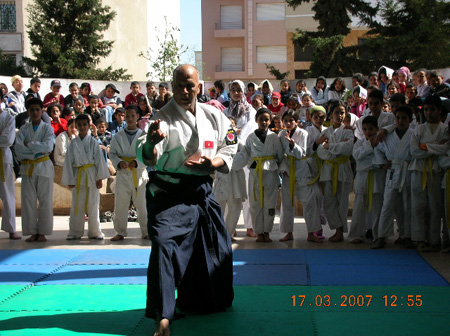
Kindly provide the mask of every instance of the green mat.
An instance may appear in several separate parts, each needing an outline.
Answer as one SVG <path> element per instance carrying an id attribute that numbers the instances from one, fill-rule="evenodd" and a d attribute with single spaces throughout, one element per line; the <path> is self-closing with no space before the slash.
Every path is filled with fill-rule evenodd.
<path id="1" fill-rule="evenodd" d="M 208 315 L 190 315 L 173 323 L 171 329 L 174 336 L 229 335 L 306 335 L 448 335 L 448 325 L 450 318 L 450 287 L 396 286 L 235 286 L 235 298 L 233 306 L 227 312 Z M 144 318 L 145 296 L 146 285 L 55 285 L 26 287 L 2 285 L 0 289 L 0 297 L 4 298 L 0 305 L 0 336 L 18 335 L 22 336 L 109 335 L 149 335 L 153 329 L 154 321 Z"/>

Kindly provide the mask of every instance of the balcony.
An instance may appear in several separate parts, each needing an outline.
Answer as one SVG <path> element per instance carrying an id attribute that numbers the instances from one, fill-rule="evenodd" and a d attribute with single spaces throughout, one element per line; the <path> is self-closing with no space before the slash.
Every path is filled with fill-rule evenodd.
<path id="1" fill-rule="evenodd" d="M 214 37 L 217 38 L 238 37 L 244 37 L 245 33 L 244 26 L 242 21 L 238 22 L 219 22 L 215 24 Z"/>

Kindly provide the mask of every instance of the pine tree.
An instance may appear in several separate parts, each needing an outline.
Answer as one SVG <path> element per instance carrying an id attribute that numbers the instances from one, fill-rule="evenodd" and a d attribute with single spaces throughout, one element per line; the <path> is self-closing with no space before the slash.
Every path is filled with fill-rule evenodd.
<path id="1" fill-rule="evenodd" d="M 357 72 L 367 72 L 367 68 L 371 68 L 371 63 L 366 60 L 359 61 L 359 46 L 343 47 L 344 37 L 350 33 L 351 15 L 358 17 L 362 23 L 370 23 L 372 19 L 376 14 L 377 10 L 368 3 L 362 0 L 341 0 L 337 1 L 317 0 L 312 8 L 314 12 L 314 19 L 319 23 L 318 30 L 314 32 L 298 30 L 294 35 L 294 42 L 304 48 L 308 46 L 312 46 L 314 50 L 312 63 L 308 75 L 314 77 L 321 75 L 330 77 L 337 76 L 347 76 Z M 289 6 L 295 8 L 303 3 L 311 1 L 309 0 L 286 0 Z"/>
<path id="2" fill-rule="evenodd" d="M 110 67 L 103 69 L 96 68 L 101 59 L 110 54 L 113 42 L 104 40 L 102 32 L 106 31 L 117 13 L 108 6 L 102 6 L 101 0 L 74 0 L 70 1 L 60 0 L 36 0 L 28 5 L 27 10 L 29 15 L 28 34 L 32 48 L 32 58 L 23 58 L 27 65 L 33 68 L 33 72 L 39 72 L 40 76 L 70 78 L 108 79 L 110 80 L 127 79 L 131 77 L 125 74 L 126 70 L 122 68 L 114 70 Z"/>
<path id="3" fill-rule="evenodd" d="M 433 69 L 450 66 L 450 2 L 443 0 L 382 0 L 380 8 L 380 15 L 383 22 L 375 21 L 371 24 L 372 29 L 368 32 L 374 37 L 368 46 L 384 60 L 384 64 L 396 68 L 403 65 L 409 65 L 412 69 L 423 68 Z"/>

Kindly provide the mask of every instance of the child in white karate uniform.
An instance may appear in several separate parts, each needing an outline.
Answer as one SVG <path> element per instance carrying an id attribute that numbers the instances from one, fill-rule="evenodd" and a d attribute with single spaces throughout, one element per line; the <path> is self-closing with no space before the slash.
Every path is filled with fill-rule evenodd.
<path id="1" fill-rule="evenodd" d="M 375 163 L 382 165 L 387 169 L 385 183 L 384 200 L 378 224 L 374 225 L 373 232 L 375 239 L 372 246 L 373 249 L 379 249 L 384 247 L 387 237 L 394 235 L 394 216 L 399 230 L 399 237 L 403 242 L 405 247 L 413 247 L 411 240 L 411 206 L 410 171 L 408 171 L 408 166 L 411 160 L 410 144 L 413 129 L 409 127 L 412 120 L 413 112 L 409 106 L 400 106 L 396 112 L 396 128 L 393 133 L 388 134 L 383 142 L 379 143 L 375 150 Z"/>
<path id="2" fill-rule="evenodd" d="M 411 151 L 412 159 L 409 168 L 411 172 L 412 239 L 413 241 L 417 241 L 417 249 L 420 251 L 439 251 L 441 243 L 440 233 L 443 210 L 441 202 L 443 198 L 441 186 L 442 177 L 444 172 L 438 164 L 438 157 L 447 153 L 449 146 L 449 139 L 448 126 L 441 122 L 442 106 L 442 100 L 437 96 L 429 96 L 424 102 L 424 111 L 427 122 L 416 127 L 411 140 Z M 429 218 L 425 217 L 428 212 Z"/>
<path id="3" fill-rule="evenodd" d="M 308 235 L 307 240 L 313 242 L 323 242 L 313 233 L 321 229 L 319 214 L 322 199 L 320 187 L 313 181 L 314 175 L 307 161 L 308 155 L 312 153 L 307 147 L 308 139 L 308 133 L 304 130 L 297 126 L 298 118 L 298 113 L 293 110 L 289 110 L 282 115 L 283 122 L 287 130 L 280 132 L 279 137 L 286 156 L 279 168 L 283 173 L 282 177 L 281 198 L 280 231 L 287 234 L 279 241 L 284 241 L 293 240 L 294 212 L 294 201 L 296 197 L 303 205 L 303 213 L 308 231 Z"/>
<path id="4" fill-rule="evenodd" d="M 2 217 L 2 222 L 1 229 L 9 233 L 9 238 L 15 240 L 22 239 L 16 232 L 16 225 L 15 221 L 16 217 L 15 212 L 15 190 L 14 183 L 15 179 L 13 171 L 13 162 L 11 150 L 9 148 L 14 142 L 16 134 L 15 131 L 15 118 L 7 112 L 3 111 L 0 105 L 0 198 L 3 202 Z M 3 102 L 3 93 L 0 89 L 0 102 Z"/>
<path id="5" fill-rule="evenodd" d="M 54 171 L 53 164 L 48 156 L 54 147 L 54 137 L 53 128 L 48 124 L 41 120 L 43 112 L 43 104 L 41 100 L 37 98 L 31 98 L 27 103 L 27 109 L 30 116 L 31 122 L 26 124 L 21 127 L 16 138 L 16 153 L 18 158 L 21 162 L 21 174 L 22 178 L 21 189 L 22 219 L 22 231 L 24 235 L 32 235 L 25 241 L 30 242 L 36 241 L 41 242 L 46 242 L 46 235 L 51 235 L 53 231 L 53 189 Z M 36 204 L 39 203 L 39 212 Z"/>
<path id="6" fill-rule="evenodd" d="M 364 241 L 367 221 L 378 223 L 380 213 L 383 202 L 382 197 L 384 189 L 385 177 L 385 173 L 378 165 L 374 164 L 374 151 L 378 144 L 376 137 L 378 131 L 377 120 L 374 116 L 366 116 L 362 123 L 362 129 L 366 139 L 358 139 L 354 145 L 353 152 L 353 156 L 356 161 L 356 174 L 354 182 L 354 191 L 355 195 L 349 239 L 350 243 L 355 244 L 359 244 Z"/>
<path id="7" fill-rule="evenodd" d="M 146 167 L 142 162 L 136 160 L 136 145 L 138 138 L 146 133 L 137 127 L 138 111 L 136 105 L 128 105 L 125 109 L 125 117 L 127 128 L 118 132 L 111 141 L 109 157 L 113 165 L 117 170 L 115 194 L 114 215 L 113 223 L 116 234 L 110 241 L 116 241 L 123 240 L 127 235 L 127 228 L 129 204 L 131 199 L 137 210 L 138 221 L 141 231 L 141 237 L 148 240 L 147 219 L 147 213 L 145 192 L 145 188 L 148 178 Z"/>
<path id="8" fill-rule="evenodd" d="M 277 135 L 269 130 L 269 126 L 271 122 L 271 112 L 266 108 L 260 108 L 256 114 L 256 121 L 258 125 L 258 129 L 247 137 L 246 144 L 242 151 L 236 154 L 233 164 L 233 169 L 242 169 L 245 165 L 249 164 L 250 169 L 249 180 L 249 191 L 250 209 L 252 220 L 253 228 L 257 236 L 256 242 L 271 242 L 270 233 L 273 227 L 278 190 L 279 179 L 278 174 L 278 165 L 283 160 L 284 154 L 280 141 Z"/>
<path id="9" fill-rule="evenodd" d="M 335 234 L 329 238 L 329 242 L 338 242 L 343 240 L 343 233 L 347 231 L 347 223 L 349 199 L 349 195 L 353 178 L 350 161 L 350 155 L 352 154 L 354 136 L 352 130 L 345 128 L 344 121 L 346 110 L 343 102 L 339 101 L 331 106 L 331 116 L 332 126 L 321 133 L 326 136 L 323 143 L 319 145 L 317 152 L 318 156 L 324 161 L 322 168 L 320 179 L 324 186 L 324 208 L 330 228 L 336 230 Z"/>
<path id="10" fill-rule="evenodd" d="M 70 212 L 69 229 L 67 240 L 73 240 L 80 239 L 84 234 L 85 213 L 88 217 L 88 237 L 91 239 L 104 240 L 104 235 L 100 229 L 99 212 L 100 195 L 99 190 L 103 184 L 102 180 L 106 179 L 110 176 L 103 156 L 97 141 L 93 137 L 89 135 L 90 120 L 87 114 L 81 114 L 75 120 L 79 135 L 71 141 L 67 151 L 64 166 L 62 180 L 62 184 L 72 188 L 72 203 Z"/>
<path id="11" fill-rule="evenodd" d="M 213 192 L 217 201 L 221 207 L 224 214 L 225 224 L 227 230 L 231 237 L 232 241 L 234 241 L 233 235 L 234 235 L 241 211 L 243 208 L 243 203 L 247 198 L 247 193 L 245 181 L 245 175 L 243 169 L 235 170 L 231 169 L 228 174 L 216 172 L 213 187 Z M 236 132 L 235 133 L 236 127 L 235 118 L 229 116 L 233 129 L 228 130 L 227 138 L 231 145 L 238 142 L 238 138 Z M 244 145 L 240 143 L 239 145 L 241 149 Z"/>

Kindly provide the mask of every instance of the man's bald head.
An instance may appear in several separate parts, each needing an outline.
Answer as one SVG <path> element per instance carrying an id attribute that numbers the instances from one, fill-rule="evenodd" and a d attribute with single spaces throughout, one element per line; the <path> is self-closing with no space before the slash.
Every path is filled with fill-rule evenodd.
<path id="1" fill-rule="evenodd" d="M 194 113 L 195 109 L 197 95 L 199 92 L 199 78 L 197 69 L 193 66 L 188 64 L 184 64 L 179 66 L 174 70 L 173 75 L 173 97 L 179 106 Z"/>

